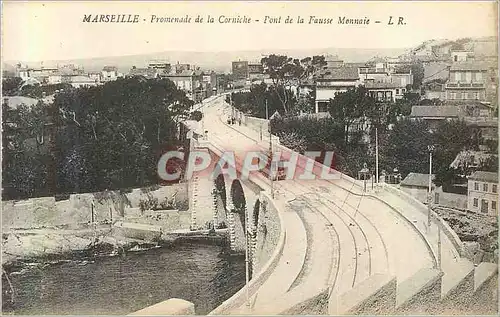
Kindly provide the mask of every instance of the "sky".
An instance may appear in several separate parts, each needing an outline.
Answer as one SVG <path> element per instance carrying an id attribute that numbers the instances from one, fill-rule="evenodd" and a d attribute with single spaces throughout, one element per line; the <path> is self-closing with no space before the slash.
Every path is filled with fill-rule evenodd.
<path id="1" fill-rule="evenodd" d="M 115 2 L 79 1 L 27 2 L 3 0 L 2 16 L 2 60 L 7 61 L 41 61 L 129 55 L 168 51 L 201 51 L 206 52 L 272 49 L 317 49 L 333 47 L 342 48 L 406 48 L 415 46 L 428 39 L 454 39 L 466 37 L 496 36 L 497 24 L 497 5 L 494 1 L 392 2 L 385 1 L 353 2 L 298 1 L 282 2 L 203 1 L 181 2 Z M 126 14 L 139 15 L 140 23 L 86 23 L 82 21 L 85 14 Z M 159 17 L 181 17 L 187 15 L 192 16 L 192 24 L 149 23 L 153 14 Z M 222 24 L 217 21 L 221 15 L 230 17 L 245 16 L 258 21 L 247 24 Z M 370 19 L 370 25 L 338 25 L 338 18 L 344 16 L 348 18 Z M 308 24 L 310 16 L 334 19 L 332 24 Z M 283 18 L 279 24 L 263 23 L 266 16 Z M 205 19 L 204 23 L 193 23 L 198 14 Z M 208 15 L 215 17 L 215 24 L 205 23 Z M 299 15 L 304 18 L 304 24 L 297 24 L 295 20 Z M 287 15 L 294 19 L 294 23 L 284 24 Z M 395 25 L 387 25 L 390 15 L 396 20 Z M 396 25 L 399 16 L 404 18 L 405 25 Z M 376 25 L 375 20 L 382 21 Z"/>

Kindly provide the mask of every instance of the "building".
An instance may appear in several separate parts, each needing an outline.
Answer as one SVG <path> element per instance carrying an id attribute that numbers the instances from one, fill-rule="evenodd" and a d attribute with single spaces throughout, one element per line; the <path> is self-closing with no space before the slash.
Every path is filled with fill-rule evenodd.
<path id="1" fill-rule="evenodd" d="M 52 74 L 48 76 L 47 83 L 50 84 L 58 84 L 62 83 L 62 75 L 60 74 Z"/>
<path id="2" fill-rule="evenodd" d="M 237 80 L 240 79 L 247 79 L 249 76 L 249 65 L 248 61 L 233 61 L 232 64 L 232 70 L 233 78 Z"/>
<path id="3" fill-rule="evenodd" d="M 94 80 L 98 83 L 101 83 L 102 74 L 99 72 L 89 72 L 88 75 L 88 77 Z"/>
<path id="4" fill-rule="evenodd" d="M 99 85 L 98 84 L 98 82 L 94 79 L 90 78 L 89 76 L 77 75 L 75 76 L 68 76 L 69 78 L 69 83 L 70 83 L 72 87 L 77 88 L 90 87 Z"/>
<path id="5" fill-rule="evenodd" d="M 206 98 L 216 94 L 218 85 L 217 82 L 217 77 L 216 73 L 212 71 L 213 72 L 202 74 L 202 81 L 203 87 L 205 91 L 205 95 L 204 98 Z"/>
<path id="6" fill-rule="evenodd" d="M 326 69 L 319 72 L 315 80 L 316 86 L 315 113 L 326 112 L 328 111 L 327 107 L 330 99 L 332 99 L 339 93 L 345 92 L 358 86 L 361 84 L 358 68 L 352 67 L 338 67 L 340 68 Z"/>
<path id="7" fill-rule="evenodd" d="M 170 80 L 176 85 L 178 89 L 182 90 L 186 93 L 187 97 L 196 102 L 198 102 L 203 99 L 206 92 L 205 88 L 203 86 L 203 74 L 200 70 L 195 71 L 191 70 L 184 70 L 180 72 L 173 72 L 164 76 Z"/>
<path id="8" fill-rule="evenodd" d="M 42 84 L 47 83 L 49 79 L 49 76 L 55 75 L 59 74 L 58 68 L 54 67 L 46 67 L 42 66 L 38 68 L 28 67 L 27 65 L 17 64 L 15 74 L 16 72 L 16 77 L 20 77 L 24 81 L 30 79 L 34 79 Z"/>
<path id="9" fill-rule="evenodd" d="M 401 87 L 397 84 L 393 83 L 375 82 L 366 82 L 364 86 L 368 89 L 370 96 L 380 102 L 394 102 L 398 99 L 401 99 L 406 91 L 406 89 Z"/>
<path id="10" fill-rule="evenodd" d="M 471 211 L 494 216 L 498 216 L 498 174 L 493 172 L 477 171 L 468 177 L 468 197 L 467 208 Z"/>
<path id="11" fill-rule="evenodd" d="M 403 64 L 396 64 L 394 61 L 392 64 L 397 66 L 390 67 L 388 63 L 384 62 L 376 62 L 376 63 L 359 67 L 359 78 L 362 83 L 370 92 L 373 97 L 379 101 L 390 102 L 394 102 L 399 99 L 402 99 L 407 90 L 407 86 L 413 84 L 413 76 L 411 72 L 411 68 L 407 65 Z"/>
<path id="12" fill-rule="evenodd" d="M 451 55 L 452 62 L 463 62 L 471 60 L 473 56 L 473 52 L 472 51 L 464 50 L 451 50 L 450 56 Z"/>
<path id="13" fill-rule="evenodd" d="M 148 64 L 148 68 L 151 69 L 158 69 L 162 71 L 167 73 L 171 71 L 172 68 L 170 63 L 168 63 L 164 61 L 150 61 Z"/>
<path id="14" fill-rule="evenodd" d="M 446 100 L 452 101 L 457 100 L 473 100 L 486 101 L 486 91 L 485 80 L 488 69 L 480 63 L 474 62 L 457 62 L 450 66 L 448 82 L 445 84 Z"/>
<path id="15" fill-rule="evenodd" d="M 326 56 L 325 57 L 326 67 L 329 68 L 336 68 L 343 67 L 344 65 L 344 61 L 339 58 L 338 56 L 334 55 L 328 55 Z"/>
<path id="16" fill-rule="evenodd" d="M 405 192 L 411 195 L 417 199 L 422 202 L 428 202 L 429 174 L 415 173 L 409 173 L 402 181 L 400 184 L 400 189 Z M 434 181 L 436 175 L 432 174 L 431 176 L 431 180 Z M 431 187 L 433 188 L 435 184 L 431 183 Z"/>
<path id="17" fill-rule="evenodd" d="M 130 69 L 128 77 L 139 77 L 137 76 L 143 77 L 147 79 L 152 79 L 158 77 L 159 70 L 155 68 L 138 68 L 134 66 Z"/>
<path id="18" fill-rule="evenodd" d="M 186 63 L 181 63 L 177 62 L 174 66 L 173 71 L 176 73 L 180 73 L 184 71 L 189 71 L 195 69 L 190 64 Z"/>
<path id="19" fill-rule="evenodd" d="M 101 72 L 101 80 L 104 82 L 113 81 L 117 79 L 118 77 L 118 72 L 117 67 L 113 66 L 104 66 Z"/>
<path id="20" fill-rule="evenodd" d="M 429 122 L 430 128 L 435 129 L 439 123 L 443 120 L 455 120 L 459 119 L 460 115 L 460 108 L 456 106 L 412 106 L 410 118 L 416 120 L 424 120 Z"/>

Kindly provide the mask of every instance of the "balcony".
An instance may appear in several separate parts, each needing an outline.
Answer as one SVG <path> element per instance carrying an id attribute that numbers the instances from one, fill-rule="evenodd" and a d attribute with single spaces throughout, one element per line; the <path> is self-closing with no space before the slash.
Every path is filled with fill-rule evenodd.
<path id="1" fill-rule="evenodd" d="M 456 82 L 452 82 L 450 83 L 446 83 L 445 88 L 446 89 L 485 89 L 485 87 L 484 83 L 466 83 Z"/>
<path id="2" fill-rule="evenodd" d="M 384 73 L 388 73 L 388 70 L 383 68 L 359 68 L 359 73 L 362 74 L 371 74 Z"/>

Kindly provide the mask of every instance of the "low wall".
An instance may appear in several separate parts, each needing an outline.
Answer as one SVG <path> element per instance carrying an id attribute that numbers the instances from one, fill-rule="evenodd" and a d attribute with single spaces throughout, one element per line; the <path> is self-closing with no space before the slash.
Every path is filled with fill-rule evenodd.
<path id="1" fill-rule="evenodd" d="M 381 315 L 393 313 L 396 305 L 396 277 L 383 274 L 373 274 L 350 290 L 342 294 L 330 296 L 328 314 L 331 315 Z"/>
<path id="2" fill-rule="evenodd" d="M 127 207 L 139 207 L 140 200 L 147 200 L 148 196 L 157 198 L 159 203 L 164 202 L 167 198 L 171 201 L 175 198 L 176 206 L 186 207 L 187 203 L 187 183 L 181 183 L 168 186 L 162 186 L 155 190 L 145 189 L 135 189 L 128 193 L 123 194 L 117 191 L 111 191 L 92 193 L 74 194 L 70 195 L 69 199 L 56 201 L 54 197 L 49 197 L 35 198 L 18 201 L 2 201 L 2 229 L 5 231 L 11 229 L 24 229 L 45 227 L 66 226 L 74 226 L 79 224 L 91 222 L 93 216 L 95 222 L 104 222 L 119 219 L 124 215 L 124 209 Z"/>
<path id="3" fill-rule="evenodd" d="M 439 216 L 435 211 L 431 210 L 431 215 L 433 223 L 437 223 L 459 253 L 462 258 L 465 255 L 463 243 L 462 242 L 456 233 L 448 224 L 448 223 Z M 390 192 L 398 196 L 403 199 L 407 202 L 411 204 L 419 206 L 423 210 L 427 211 L 427 207 L 422 203 L 413 197 L 391 185 L 386 185 L 388 186 L 383 187 Z"/>
<path id="4" fill-rule="evenodd" d="M 275 210 L 277 215 L 277 220 L 279 220 L 279 237 L 272 253 L 267 261 L 257 273 L 253 276 L 248 285 L 248 292 L 250 296 L 253 296 L 273 272 L 279 261 L 285 244 L 285 230 L 283 220 L 280 215 L 280 210 L 275 206 L 272 198 L 265 192 L 261 192 L 260 200 L 267 203 L 269 210 Z M 246 298 L 246 289 L 244 286 L 243 288 L 212 311 L 208 315 L 223 315 L 230 314 L 231 312 L 245 304 Z"/>
<path id="5" fill-rule="evenodd" d="M 468 308 L 468 312 L 471 314 L 480 315 L 484 315 L 498 313 L 499 306 L 498 305 L 498 265 L 494 263 L 487 263 L 483 262 L 475 269 L 474 284 L 474 291 L 471 302 Z"/>
<path id="6" fill-rule="evenodd" d="M 430 314 L 433 310 L 434 306 L 440 301 L 441 297 L 442 278 L 443 273 L 436 269 L 424 268 L 398 285 L 397 289 L 396 310 L 398 314 Z"/>
<path id="7" fill-rule="evenodd" d="M 467 195 L 462 195 L 453 193 L 449 193 L 441 191 L 436 191 L 436 195 L 438 195 L 438 198 L 436 202 L 435 200 L 435 204 L 451 208 L 455 208 L 465 210 L 467 209 Z"/>

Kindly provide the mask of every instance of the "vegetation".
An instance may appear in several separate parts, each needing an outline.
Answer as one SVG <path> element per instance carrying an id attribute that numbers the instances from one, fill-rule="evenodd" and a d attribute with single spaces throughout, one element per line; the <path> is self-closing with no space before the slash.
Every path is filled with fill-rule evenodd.
<path id="1" fill-rule="evenodd" d="M 192 112 L 190 118 L 191 120 L 200 121 L 201 121 L 203 117 L 203 113 L 197 110 L 197 111 Z"/>
<path id="2" fill-rule="evenodd" d="M 121 79 L 96 87 L 66 90 L 62 93 L 57 94 L 52 105 L 40 103 L 30 108 L 22 106 L 14 110 L 3 104 L 3 177 L 3 199 L 17 199 L 65 193 L 94 192 L 102 190 L 144 186 L 158 183 L 157 172 L 157 161 L 163 152 L 181 146 L 180 141 L 177 135 L 177 127 L 180 120 L 187 117 L 188 110 L 193 103 L 171 81 L 164 79 L 147 80 L 135 78 Z"/>

